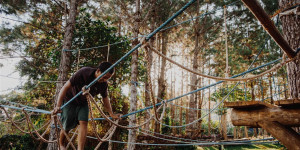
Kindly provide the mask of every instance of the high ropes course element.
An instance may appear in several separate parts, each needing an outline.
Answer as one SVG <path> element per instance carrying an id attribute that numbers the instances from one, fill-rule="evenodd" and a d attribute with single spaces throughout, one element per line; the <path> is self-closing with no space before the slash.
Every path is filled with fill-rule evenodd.
<path id="1" fill-rule="evenodd" d="M 259 143 L 247 142 L 243 143 L 229 142 L 217 142 L 201 143 L 193 141 L 193 143 L 177 144 L 163 144 L 160 146 L 178 146 L 199 145 L 226 145 L 245 144 L 257 144 Z M 28 118 L 29 118 L 27 113 L 25 111 L 37 112 L 38 113 L 51 114 L 51 112 L 46 110 L 36 109 L 31 107 L 27 107 L 24 105 L 20 105 L 25 108 L 13 107 L 15 106 L 0 105 L 2 107 L 4 107 L 13 109 L 22 110 L 25 114 L 27 119 Z M 174 98 L 172 99 L 166 100 L 163 102 L 167 103 L 185 96 L 205 89 L 211 87 L 215 86 L 225 81 L 220 81 L 218 82 L 207 86 L 185 94 Z M 270 62 L 266 64 L 249 70 L 239 74 L 231 77 L 233 78 L 244 75 L 248 73 L 262 68 L 277 62 L 281 60 L 281 58 Z M 111 137 L 116 126 L 118 125 L 116 121 L 112 127 L 109 131 L 108 133 L 109 134 L 104 136 L 105 139 L 101 139 L 100 137 L 96 137 L 98 138 L 101 144 L 103 141 L 107 141 L 109 137 Z M 152 106 L 141 109 L 137 111 L 122 116 L 122 118 L 124 118 L 130 115 L 133 115 L 140 112 L 153 108 L 153 106 Z M 42 138 L 43 133 L 41 136 L 37 131 L 41 129 L 38 129 L 33 132 L 29 132 L 33 137 L 33 133 L 37 134 L 39 138 L 35 139 L 40 139 L 45 142 L 54 142 L 52 141 L 48 141 Z M 211 108 L 210 113 L 218 107 L 228 96 L 234 89 L 234 87 L 229 94 L 223 98 L 223 100 L 216 106 L 212 109 Z M 134 129 L 138 128 L 143 125 L 145 124 L 143 123 L 144 124 L 135 127 L 131 127 L 119 126 L 120 127 L 130 129 Z M 91 120 L 106 120 L 110 119 L 106 116 L 105 118 L 92 118 Z M 170 127 L 184 127 L 189 125 L 192 123 L 181 126 L 169 126 Z M 103 112 L 101 113 L 102 110 L 96 105 L 97 108 L 104 117 L 105 115 Z M 165 103 L 160 102 L 162 103 L 157 103 L 156 106 L 159 106 Z M 168 126 L 162 123 L 161 122 L 159 118 L 159 120 L 155 119 L 156 121 L 161 123 L 163 125 Z M 90 96 L 89 96 L 88 100 L 89 98 L 95 105 L 95 100 L 94 102 Z M 147 144 L 152 146 L 157 145 L 161 145 L 159 144 Z M 59 122 L 59 120 L 55 121 L 61 126 Z M 206 115 L 200 118 L 201 119 L 208 115 L 206 113 Z M 197 122 L 199 119 L 198 120 L 191 122 L 193 123 Z M 30 129 L 33 129 L 32 125 L 31 125 Z M 73 138 L 68 138 L 70 139 L 69 142 Z M 153 118 L 151 116 L 149 120 Z M 98 148 L 101 145 L 97 145 Z M 28 121 L 28 125 L 29 123 L 31 121 Z M 16 124 L 13 125 L 17 126 Z M 21 130 L 23 129 L 18 128 Z M 52 117 L 55 118 L 57 117 Z"/>
<path id="2" fill-rule="evenodd" d="M 180 98 L 194 93 L 227 81 L 240 81 L 251 80 L 247 78 L 237 78 L 235 77 L 243 76 L 248 73 L 277 62 L 281 60 L 281 58 L 255 68 L 250 69 L 256 60 L 258 56 L 258 54 L 255 59 L 250 66 L 247 71 L 231 77 L 229 78 L 221 78 L 204 75 L 187 68 L 173 61 L 147 45 L 147 42 L 158 32 L 162 30 L 166 30 L 168 28 L 162 29 L 186 9 L 193 4 L 196 0 L 191 0 L 171 17 L 156 29 L 145 37 L 143 40 L 127 53 L 123 56 L 109 68 L 105 71 L 98 77 L 85 87 L 71 99 L 61 107 L 61 109 L 73 101 L 77 97 L 82 94 L 86 96 L 88 100 L 89 108 L 91 108 L 91 103 L 93 103 L 104 118 L 94 118 L 91 110 L 90 113 L 93 126 L 93 130 L 99 143 L 96 147 L 97 150 L 104 141 L 109 141 L 117 127 L 128 129 L 137 129 L 147 123 L 153 118 L 162 125 L 176 128 L 181 127 L 185 127 L 199 121 L 200 120 L 207 115 L 204 116 L 188 124 L 180 126 L 170 126 L 162 123 L 161 120 L 163 117 L 163 113 L 159 119 L 156 113 L 161 108 L 160 106 L 157 110 L 156 107 L 162 105 L 164 110 L 167 103 Z M 151 50 L 155 52 L 169 61 L 173 63 L 186 70 L 198 75 L 209 78 L 219 80 L 223 80 L 207 86 L 206 86 L 174 98 L 168 100 L 164 100 L 159 103 L 155 103 L 154 97 L 151 91 L 153 105 L 139 110 L 122 116 L 122 118 L 153 108 L 156 117 L 150 117 L 145 123 L 133 127 L 131 126 L 122 126 L 118 124 L 118 120 L 114 121 L 104 114 L 104 112 L 99 108 L 97 104 L 93 98 L 88 92 L 89 88 L 97 82 L 101 78 L 113 68 L 133 52 L 142 46 L 146 47 L 147 51 Z M 56 142 L 60 139 L 57 136 L 57 140 L 49 141 L 43 138 L 43 136 L 50 126 L 50 122 L 45 124 L 42 128 L 36 130 L 30 119 L 30 115 L 25 111 L 28 111 L 47 114 L 51 114 L 51 117 L 54 121 L 57 134 L 59 126 L 64 132 L 64 130 L 59 120 L 57 115 L 45 110 L 30 108 L 22 108 L 11 106 L 4 105 L 0 105 L 0 106 L 5 112 L 7 116 L 15 126 L 17 126 L 9 116 L 6 111 L 3 107 L 15 109 L 22 110 L 25 114 L 29 130 L 33 130 L 34 131 L 27 132 L 18 127 L 18 129 L 26 133 L 30 133 L 35 139 L 44 141 L 45 142 Z M 187 142 L 182 142 L 186 144 L 172 144 L 168 145 L 160 144 L 142 144 L 145 145 L 176 146 L 201 145 L 225 145 L 248 144 L 257 144 L 252 141 L 238 142 L 214 142 L 204 143 L 197 141 L 192 141 L 191 143 Z M 108 121 L 113 124 L 112 126 L 104 136 L 102 139 L 96 131 L 94 121 L 97 120 L 104 120 L 104 119 Z M 295 59 L 289 56 L 293 55 L 289 52 L 288 55 L 291 59 L 284 61 L 284 57 L 282 58 L 283 62 L 262 74 L 256 76 L 251 79 L 257 78 L 272 71 L 276 70 L 281 67 L 285 64 Z M 215 108 L 211 109 L 209 113 L 215 110 L 229 95 L 237 86 L 241 82 L 238 82 L 230 92 L 219 102 Z M 75 147 L 72 143 L 75 134 L 70 138 L 65 131 L 64 133 L 71 146 L 75 150 Z M 41 134 L 37 131 L 47 126 L 48 126 L 45 132 Z M 34 134 L 39 137 L 37 139 Z M 146 133 L 141 131 L 141 133 L 146 134 Z M 123 142 L 117 141 L 121 144 Z M 137 142 L 132 144 L 138 144 Z M 283 47 L 287 49 L 289 48 Z"/>

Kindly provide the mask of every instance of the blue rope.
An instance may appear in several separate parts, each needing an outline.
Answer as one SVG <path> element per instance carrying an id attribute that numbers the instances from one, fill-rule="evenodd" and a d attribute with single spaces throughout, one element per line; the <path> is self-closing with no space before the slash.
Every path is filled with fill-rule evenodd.
<path id="1" fill-rule="evenodd" d="M 189 139 L 176 137 L 163 134 L 157 133 L 158 132 L 153 132 L 149 130 L 144 130 L 146 129 L 139 128 L 139 129 L 147 132 L 154 133 L 154 134 L 163 136 L 172 138 L 180 140 L 184 140 L 194 142 L 199 142 L 197 143 L 204 142 L 208 142 L 206 141 L 201 141 Z"/>
<path id="2" fill-rule="evenodd" d="M 282 91 L 281 91 L 273 95 L 274 96 L 280 95 L 282 93 L 286 91 L 287 91 L 287 89 Z M 266 100 L 267 99 L 271 98 L 271 96 L 268 97 L 263 99 L 262 101 Z"/>
<path id="3" fill-rule="evenodd" d="M 52 113 L 49 111 L 38 109 L 30 109 L 26 108 L 23 110 L 27 111 L 35 112 L 39 113 L 50 114 Z M 22 110 L 24 109 L 22 108 L 21 108 L 13 106 L 4 105 L 0 105 L 0 107 L 2 107 L 14 109 L 18 110 Z"/>
<path id="4" fill-rule="evenodd" d="M 192 4 L 197 0 L 192 0 L 189 2 L 166 21 L 155 30 L 146 37 L 145 41 L 147 41 L 163 28 L 165 26 L 169 23 L 176 17 L 180 14 Z M 88 85 L 87 84 L 86 89 L 90 88 L 93 85 L 101 78 L 113 68 L 129 55 L 143 45 L 140 43 L 135 46 L 135 47 L 122 57 L 115 63 L 105 71 L 98 77 Z M 83 93 L 81 90 L 80 92 L 75 95 L 75 96 L 62 106 L 61 105 L 61 109 L 62 109 L 67 105 L 70 103 L 76 98 Z"/>
<path id="5" fill-rule="evenodd" d="M 214 83 L 204 87 L 198 89 L 182 95 L 168 100 L 166 101 L 169 102 L 183 97 L 194 93 L 208 88 L 211 87 L 215 86 L 224 82 L 225 81 L 221 81 Z M 276 60 L 275 60 L 260 66 L 252 69 L 250 69 L 246 71 L 236 75 L 235 75 L 230 78 L 235 78 L 246 74 L 248 73 L 264 67 L 272 64 L 277 62 L 281 60 L 281 58 L 280 58 Z M 122 116 L 122 118 L 128 117 L 129 116 L 143 111 L 148 109 L 152 109 L 153 107 L 154 106 L 151 106 L 144 108 L 131 113 L 129 113 L 125 115 Z M 95 118 L 95 120 L 106 120 L 103 118 Z M 162 105 L 162 103 L 157 103 L 156 106 L 158 106 Z"/>
<path id="6" fill-rule="evenodd" d="M 1 99 L 0 100 L 0 101 L 13 104 L 14 105 L 19 105 L 19 106 L 28 108 L 32 109 L 36 109 L 36 108 L 29 106 L 17 103 L 5 100 Z"/>
<path id="7" fill-rule="evenodd" d="M 161 29 L 160 31 L 164 31 L 180 25 L 191 21 L 204 16 L 210 14 L 211 14 L 217 11 L 218 10 L 224 9 L 222 8 L 224 7 L 217 9 L 213 11 L 205 13 L 200 15 L 184 21 L 174 25 Z M 98 48 L 103 48 L 108 46 L 108 45 L 101 45 L 103 46 L 98 46 L 87 48 L 79 49 L 75 49 L 71 50 L 73 49 L 67 50 L 69 49 L 63 49 L 63 51 L 73 51 L 86 50 L 90 50 Z M 140 37 L 145 37 L 148 35 L 144 34 L 146 35 L 143 35 L 129 39 L 128 39 L 129 41 L 137 39 Z M 125 42 L 127 41 L 121 41 L 119 42 L 114 43 L 110 44 L 109 44 L 110 46 L 120 44 Z M 237 1 L 233 2 L 225 6 L 230 6 L 238 2 L 239 2 L 241 1 Z"/>
<path id="8" fill-rule="evenodd" d="M 142 143 L 124 142 L 122 141 L 108 140 L 110 142 L 124 144 L 133 144 L 137 145 L 152 146 L 191 146 L 195 145 L 204 146 L 224 145 L 248 145 L 259 144 L 274 143 L 278 143 L 278 141 L 260 142 L 255 142 L 258 141 L 265 141 L 272 140 L 275 138 L 266 138 L 268 139 L 255 140 L 241 141 L 223 142 L 214 142 L 200 143 L 182 144 L 160 144 Z M 88 138 L 93 139 L 97 139 L 96 137 L 88 136 L 87 136 Z"/>

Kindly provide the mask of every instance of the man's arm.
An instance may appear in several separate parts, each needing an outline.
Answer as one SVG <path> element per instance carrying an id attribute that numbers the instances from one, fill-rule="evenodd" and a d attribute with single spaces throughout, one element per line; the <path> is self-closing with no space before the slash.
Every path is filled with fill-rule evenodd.
<path id="1" fill-rule="evenodd" d="M 113 119 L 117 119 L 120 118 L 121 114 L 114 114 L 112 111 L 112 109 L 110 101 L 107 95 L 105 98 L 103 98 L 104 107 L 108 112 Z"/>
<path id="2" fill-rule="evenodd" d="M 57 103 L 53 111 L 54 114 L 59 112 L 61 111 L 60 108 L 62 104 L 64 97 L 65 97 L 68 90 L 69 89 L 71 88 L 71 82 L 68 80 L 64 85 L 60 91 L 58 97 Z"/>

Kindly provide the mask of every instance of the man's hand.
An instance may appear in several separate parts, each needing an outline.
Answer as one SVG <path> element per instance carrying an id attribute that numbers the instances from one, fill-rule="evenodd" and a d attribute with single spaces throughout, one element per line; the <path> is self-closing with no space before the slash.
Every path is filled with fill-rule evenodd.
<path id="1" fill-rule="evenodd" d="M 52 112 L 52 114 L 62 113 L 60 112 L 62 112 L 60 108 L 61 107 L 55 107 Z"/>
<path id="2" fill-rule="evenodd" d="M 116 114 L 110 114 L 110 116 L 114 119 L 121 119 L 122 114 L 118 114 L 120 113 Z"/>

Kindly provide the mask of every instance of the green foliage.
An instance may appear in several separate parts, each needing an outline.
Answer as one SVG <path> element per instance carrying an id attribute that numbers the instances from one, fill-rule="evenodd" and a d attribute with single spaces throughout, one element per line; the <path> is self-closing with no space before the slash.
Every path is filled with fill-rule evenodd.
<path id="1" fill-rule="evenodd" d="M 240 84 L 240 85 L 236 87 L 234 91 L 230 94 L 226 100 L 226 101 L 230 102 L 239 101 L 244 101 L 251 100 L 251 95 L 249 91 L 247 90 L 245 94 L 245 89 L 243 84 Z M 212 95 L 211 100 L 216 102 L 221 100 L 233 89 L 235 84 L 232 84 L 227 87 L 223 88 L 219 88 L 217 92 L 216 90 Z"/>
<path id="2" fill-rule="evenodd" d="M 171 122 L 170 115 L 166 115 L 170 113 L 170 108 L 166 108 L 165 113 L 165 117 L 163 119 L 164 124 L 169 125 L 171 125 Z M 172 129 L 171 128 L 167 126 L 163 126 L 162 129 L 162 134 L 168 134 L 172 132 Z"/>
<path id="3" fill-rule="evenodd" d="M 37 149 L 40 143 L 35 141 L 32 138 L 29 134 L 24 134 L 26 135 L 5 135 L 0 138 L 0 149 L 5 149 L 18 150 L 33 149 Z M 43 144 L 41 148 L 44 149 L 46 148 L 46 144 Z"/>
<path id="4" fill-rule="evenodd" d="M 219 132 L 220 122 L 218 121 L 212 121 L 210 122 L 211 130 L 211 134 L 219 134 Z M 203 120 L 201 124 L 201 128 L 204 130 L 203 134 L 206 135 L 208 135 L 208 130 L 209 132 L 208 126 L 208 122 L 207 120 Z"/>

